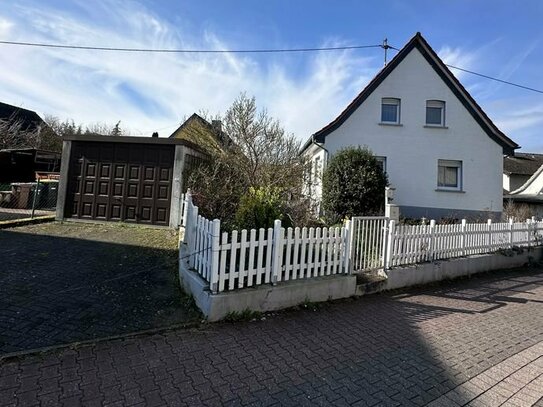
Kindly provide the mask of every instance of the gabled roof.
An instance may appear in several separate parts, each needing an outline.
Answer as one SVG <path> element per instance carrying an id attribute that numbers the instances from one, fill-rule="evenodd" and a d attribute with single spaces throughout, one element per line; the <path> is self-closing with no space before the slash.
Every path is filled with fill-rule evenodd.
<path id="1" fill-rule="evenodd" d="M 534 174 L 543 164 L 543 154 L 529 153 L 519 153 L 514 153 L 514 156 L 505 156 L 503 164 L 504 166 L 504 173 L 507 175 L 525 175 L 530 176 Z"/>
<path id="2" fill-rule="evenodd" d="M 186 140 L 202 147 L 210 152 L 209 149 L 217 149 L 221 150 L 231 142 L 230 138 L 222 129 L 218 128 L 194 112 L 193 114 L 172 133 L 168 138 L 176 138 Z"/>
<path id="3" fill-rule="evenodd" d="M 15 106 L 0 102 L 0 120 L 6 120 L 21 121 L 21 130 L 27 130 L 32 131 L 38 126 L 44 123 L 40 116 L 36 112 Z"/>
<path id="4" fill-rule="evenodd" d="M 303 152 L 313 141 L 324 143 L 325 137 L 335 130 L 349 118 L 354 112 L 384 80 L 404 59 L 415 47 L 418 50 L 468 111 L 487 134 L 487 135 L 504 148 L 504 154 L 512 154 L 515 149 L 520 147 L 502 132 L 496 126 L 439 57 L 423 37 L 419 31 L 398 53 L 368 84 L 362 91 L 346 108 L 336 119 L 312 135 L 302 148 Z"/>

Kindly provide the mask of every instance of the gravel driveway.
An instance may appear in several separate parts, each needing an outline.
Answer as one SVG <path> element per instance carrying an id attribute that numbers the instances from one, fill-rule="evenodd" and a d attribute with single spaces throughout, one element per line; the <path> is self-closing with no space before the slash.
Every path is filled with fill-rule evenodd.
<path id="1" fill-rule="evenodd" d="M 200 319 L 198 312 L 189 299 L 180 291 L 177 274 L 177 233 L 167 229 L 155 229 L 113 224 L 91 224 L 55 222 L 0 230 L 0 354 L 126 333 L 141 330 L 168 326 Z"/>

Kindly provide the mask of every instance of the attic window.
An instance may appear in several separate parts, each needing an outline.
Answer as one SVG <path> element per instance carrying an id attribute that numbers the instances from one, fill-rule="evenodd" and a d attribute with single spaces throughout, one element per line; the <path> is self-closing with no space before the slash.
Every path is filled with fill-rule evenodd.
<path id="1" fill-rule="evenodd" d="M 383 98 L 382 101 L 381 119 L 381 123 L 392 124 L 400 124 L 400 99 L 394 98 Z"/>
<path id="2" fill-rule="evenodd" d="M 433 126 L 445 126 L 445 102 L 437 100 L 427 100 L 426 105 L 426 125 Z"/>

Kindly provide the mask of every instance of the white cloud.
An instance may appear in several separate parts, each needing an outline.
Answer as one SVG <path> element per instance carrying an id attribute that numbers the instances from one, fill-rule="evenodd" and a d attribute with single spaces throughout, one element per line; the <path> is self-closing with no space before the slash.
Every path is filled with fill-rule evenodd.
<path id="1" fill-rule="evenodd" d="M 477 59 L 477 53 L 467 51 L 459 47 L 443 46 L 438 52 L 439 57 L 443 60 L 445 64 L 454 66 L 470 70 Z M 461 79 L 467 74 L 459 70 L 451 69 L 454 74 L 458 79 Z"/>
<path id="2" fill-rule="evenodd" d="M 14 24 L 10 21 L 6 19 L 0 18 L 0 37 L 1 35 L 3 39 L 4 38 L 8 35 Z"/>
<path id="3" fill-rule="evenodd" d="M 334 118 L 357 93 L 370 76 L 372 59 L 358 57 L 351 52 L 320 53 L 307 56 L 270 56 L 260 60 L 251 55 L 227 54 L 198 55 L 190 54 L 143 54 L 14 47 L 2 46 L 0 50 L 0 63 L 4 69 L 0 80 L 0 100 L 84 123 L 101 122 L 115 123 L 119 120 L 135 134 L 151 132 L 155 129 L 167 127 L 160 135 L 165 136 L 186 116 L 203 108 L 213 113 L 224 111 L 241 91 L 256 95 L 259 105 L 267 107 L 270 113 L 284 124 L 287 130 L 304 139 Z M 228 45 L 209 30 L 198 36 L 170 24 L 135 2 L 112 1 L 92 2 L 92 8 L 82 2 L 78 11 L 68 12 L 35 4 L 4 9 L 0 27 L 9 27 L 3 36 L 13 40 L 29 40 L 67 44 L 100 45 L 111 47 L 198 48 L 229 49 Z M 290 68 L 290 64 L 303 67 L 304 75 Z"/>

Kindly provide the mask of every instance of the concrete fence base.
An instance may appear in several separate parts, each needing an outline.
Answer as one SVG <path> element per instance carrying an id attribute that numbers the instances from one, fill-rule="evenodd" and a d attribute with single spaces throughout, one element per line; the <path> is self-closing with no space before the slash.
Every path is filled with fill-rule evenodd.
<path id="1" fill-rule="evenodd" d="M 231 313 L 248 310 L 262 312 L 284 309 L 298 305 L 307 301 L 312 302 L 321 302 L 354 296 L 356 291 L 356 275 L 334 275 L 309 279 L 293 280 L 281 282 L 276 285 L 266 284 L 255 287 L 247 287 L 231 291 L 214 294 L 209 290 L 209 284 L 197 273 L 189 268 L 186 256 L 186 245 L 182 245 L 180 251 L 179 278 L 185 291 L 193 296 L 196 304 L 209 321 L 219 321 Z"/>
<path id="2" fill-rule="evenodd" d="M 418 285 L 427 284 L 433 282 L 467 276 L 483 272 L 520 267 L 532 262 L 537 262 L 541 261 L 543 253 L 543 247 L 539 246 L 534 248 L 524 248 L 519 252 L 513 251 L 509 251 L 505 254 L 500 253 L 486 254 L 445 260 L 394 268 L 386 271 L 387 280 L 383 290 L 389 290 Z"/>
<path id="3" fill-rule="evenodd" d="M 369 291 L 357 286 L 356 275 L 337 275 L 281 282 L 276 285 L 267 284 L 214 294 L 210 291 L 208 283 L 198 273 L 189 269 L 187 248 L 184 243 L 180 249 L 179 277 L 184 290 L 194 298 L 196 304 L 210 322 L 222 320 L 229 314 L 248 310 L 260 312 L 272 311 L 292 307 L 305 302 L 321 302 L 367 294 Z M 533 261 L 538 262 L 543 258 L 543 247 L 536 247 L 518 252 L 487 254 L 426 263 L 392 269 L 387 271 L 387 279 L 371 292 L 390 290 L 461 277 L 483 272 L 510 268 L 521 267 Z"/>

